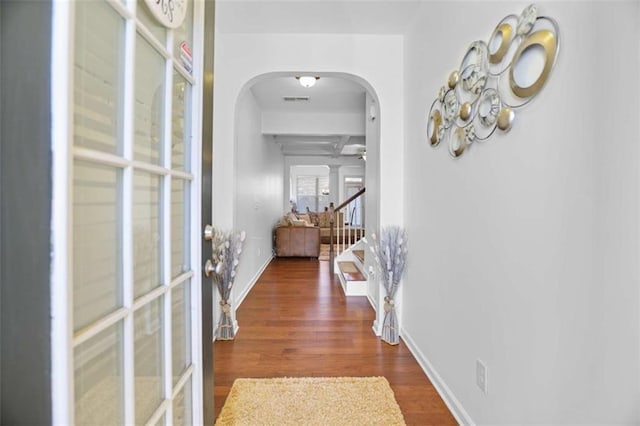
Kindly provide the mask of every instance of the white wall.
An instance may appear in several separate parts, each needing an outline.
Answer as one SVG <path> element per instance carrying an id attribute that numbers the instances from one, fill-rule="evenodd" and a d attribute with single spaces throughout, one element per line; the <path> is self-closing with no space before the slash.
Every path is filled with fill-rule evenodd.
<path id="1" fill-rule="evenodd" d="M 236 110 L 238 126 L 236 134 L 236 160 L 235 201 L 237 208 L 235 212 L 235 229 L 247 231 L 247 237 L 239 265 L 238 274 L 233 292 L 237 307 L 240 298 L 244 297 L 272 256 L 272 230 L 282 214 L 284 162 L 278 146 L 262 136 L 260 123 L 261 111 L 252 92 L 248 89 L 239 98 Z M 231 185 L 233 180 L 229 179 L 226 184 Z"/>
<path id="2" fill-rule="evenodd" d="M 265 111 L 262 115 L 262 127 L 263 133 L 268 134 L 284 135 L 288 134 L 305 135 L 341 135 L 360 136 L 364 135 L 364 130 L 365 117 L 364 112 L 360 113 L 290 113 L 274 111 Z"/>
<path id="3" fill-rule="evenodd" d="M 638 62 L 639 16 L 638 3 L 540 2 L 541 13 L 555 17 L 560 24 L 562 45 L 557 66 L 539 97 L 518 112 L 512 131 L 475 145 L 458 160 L 451 158 L 445 145 L 433 150 L 426 141 L 426 113 L 450 71 L 457 68 L 470 41 L 487 38 L 500 19 L 509 13 L 519 13 L 528 3 L 453 2 L 428 4 L 405 39 L 405 221 L 410 240 L 410 264 L 404 284 L 403 335 L 421 357 L 463 407 L 470 416 L 461 420 L 483 424 L 640 423 L 639 249 L 638 105 L 640 68 Z M 478 357 L 488 366 L 488 395 L 475 386 L 475 362 Z"/>
<path id="4" fill-rule="evenodd" d="M 339 194 L 338 199 L 340 203 L 346 200 L 345 189 L 345 183 L 344 181 L 346 177 L 361 177 L 366 188 L 365 173 L 365 166 L 363 160 L 361 165 L 353 166 L 349 166 L 345 165 L 340 167 L 339 172 Z"/>
<path id="5" fill-rule="evenodd" d="M 403 129 L 402 37 L 397 35 L 283 34 L 248 34 L 216 33 L 215 67 L 216 85 L 214 107 L 214 221 L 223 225 L 233 223 L 233 186 L 228 185 L 228 178 L 233 176 L 235 103 L 242 89 L 250 80 L 268 73 L 295 73 L 311 71 L 320 76 L 346 72 L 377 94 L 379 102 L 380 136 L 381 154 L 386 159 L 380 170 L 380 191 L 382 203 L 380 214 L 381 221 L 387 223 L 399 223 L 402 219 L 402 192 L 397 190 L 403 183 L 401 174 Z M 216 19 L 223 20 L 224 16 L 217 14 Z"/>
<path id="6" fill-rule="evenodd" d="M 329 176 L 329 167 L 326 165 L 297 165 L 290 168 L 290 174 L 292 179 L 293 185 L 293 194 L 297 193 L 296 189 L 297 187 L 296 183 L 297 176 Z"/>
<path id="7" fill-rule="evenodd" d="M 375 142 L 379 140 L 380 130 L 379 107 L 371 95 L 366 93 L 365 110 L 373 109 L 376 113 L 376 118 L 372 120 L 369 115 L 365 125 L 367 146 L 367 166 L 365 172 L 366 187 L 365 198 L 365 208 L 366 212 L 365 233 L 369 243 L 372 234 L 377 233 L 380 225 L 380 196 L 379 189 L 380 185 L 379 172 L 381 161 L 379 145 Z M 376 334 L 380 335 L 382 331 L 382 316 L 384 303 L 382 294 L 382 285 L 378 277 L 377 266 L 371 252 L 365 249 L 365 267 L 368 274 L 367 293 L 370 302 L 376 311 L 376 316 L 373 327 Z"/>

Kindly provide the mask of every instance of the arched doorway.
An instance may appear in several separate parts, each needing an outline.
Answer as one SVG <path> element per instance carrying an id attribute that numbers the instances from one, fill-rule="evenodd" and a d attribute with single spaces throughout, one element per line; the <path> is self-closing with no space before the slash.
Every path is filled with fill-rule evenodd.
<path id="1" fill-rule="evenodd" d="M 282 214 L 289 210 L 291 200 L 297 201 L 302 192 L 298 192 L 298 182 L 314 180 L 315 194 L 306 194 L 316 200 L 315 208 L 320 209 L 332 201 L 337 203 L 345 199 L 347 178 L 359 177 L 367 187 L 367 197 L 360 210 L 368 236 L 379 227 L 379 162 L 380 118 L 377 96 L 372 86 L 360 77 L 345 73 L 272 72 L 257 76 L 247 81 L 239 92 L 234 109 L 234 156 L 233 181 L 223 183 L 230 186 L 233 193 L 233 228 L 248 232 L 242 263 L 232 295 L 237 308 L 271 259 L 273 227 Z M 296 77 L 308 74 L 319 78 L 315 87 L 308 90 L 300 86 Z M 368 286 L 368 297 L 376 312 L 379 292 L 377 284 Z M 297 169 L 307 169 L 301 174 L 291 173 Z M 373 266 L 373 262 L 367 258 L 366 267 Z M 318 172 L 319 167 L 325 167 L 325 172 Z"/>

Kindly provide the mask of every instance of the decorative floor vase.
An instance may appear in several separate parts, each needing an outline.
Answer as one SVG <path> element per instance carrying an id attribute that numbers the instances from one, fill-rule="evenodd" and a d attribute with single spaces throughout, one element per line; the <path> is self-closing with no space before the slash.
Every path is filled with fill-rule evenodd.
<path id="1" fill-rule="evenodd" d="M 227 300 L 223 300 L 220 302 L 221 308 L 221 313 L 216 330 L 216 340 L 233 340 L 235 336 L 232 318 L 231 317 L 231 307 Z"/>
<path id="2" fill-rule="evenodd" d="M 397 345 L 400 341 L 399 336 L 399 332 L 397 324 L 397 317 L 395 309 L 394 301 L 388 295 L 385 299 L 384 309 L 385 313 L 383 323 L 381 339 L 387 343 L 391 345 Z"/>

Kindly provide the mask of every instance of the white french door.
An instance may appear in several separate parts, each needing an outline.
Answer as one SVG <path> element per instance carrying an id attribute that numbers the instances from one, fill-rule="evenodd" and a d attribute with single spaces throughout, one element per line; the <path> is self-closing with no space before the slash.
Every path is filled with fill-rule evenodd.
<path id="1" fill-rule="evenodd" d="M 200 1 L 159 0 L 156 4 L 185 8 L 186 18 L 178 28 L 168 28 L 158 22 L 144 0 L 62 0 L 54 4 L 53 65 L 54 86 L 54 152 L 53 337 L 54 423 L 61 424 L 94 425 L 103 424 L 202 424 L 202 367 L 200 251 L 200 133 L 203 5 Z"/>

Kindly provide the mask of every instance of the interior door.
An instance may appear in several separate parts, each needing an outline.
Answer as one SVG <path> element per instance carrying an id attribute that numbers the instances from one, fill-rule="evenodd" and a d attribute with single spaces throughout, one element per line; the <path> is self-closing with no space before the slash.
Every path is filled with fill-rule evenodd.
<path id="1" fill-rule="evenodd" d="M 211 191 L 201 185 L 204 2 L 196 1 L 94 0 L 56 3 L 54 14 L 54 50 L 65 42 L 64 23 L 66 17 L 68 51 L 58 68 L 61 72 L 57 84 L 67 88 L 66 103 L 61 88 L 58 106 L 69 113 L 58 120 L 57 169 L 58 185 L 53 189 L 61 209 L 66 210 L 66 219 L 59 222 L 67 229 L 54 240 L 54 253 L 66 253 L 66 267 L 59 264 L 54 279 L 54 362 L 54 424 L 203 424 L 203 398 L 201 242 L 201 193 Z"/>

